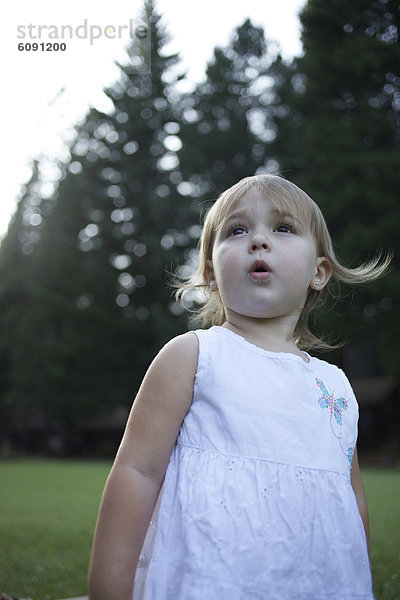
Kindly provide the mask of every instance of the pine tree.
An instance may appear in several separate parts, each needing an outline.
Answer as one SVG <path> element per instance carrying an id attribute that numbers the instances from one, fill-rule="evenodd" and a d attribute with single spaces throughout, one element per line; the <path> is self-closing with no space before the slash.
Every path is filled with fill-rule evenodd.
<path id="1" fill-rule="evenodd" d="M 373 256 L 379 248 L 395 249 L 400 207 L 397 199 L 400 140 L 399 114 L 400 80 L 399 12 L 397 3 L 384 0 L 357 0 L 351 3 L 341 0 L 327 3 L 322 0 L 309 0 L 301 15 L 304 56 L 289 63 L 279 61 L 272 66 L 270 74 L 275 80 L 274 99 L 269 118 L 278 133 L 270 149 L 284 174 L 305 189 L 323 209 L 340 257 L 350 265 Z M 341 331 L 344 338 L 367 342 L 380 339 L 381 368 L 391 371 L 395 366 L 392 357 L 399 333 L 394 325 L 393 300 L 400 287 L 398 271 L 393 271 L 389 277 L 357 292 L 351 313 L 345 317 L 346 304 L 336 306 L 342 313 L 337 319 L 326 310 L 323 315 L 324 325 L 329 321 L 332 330 Z"/>
<path id="2" fill-rule="evenodd" d="M 191 227 L 198 215 L 191 212 L 191 203 L 176 190 L 181 178 L 176 151 L 179 145 L 175 98 L 171 98 L 173 82 L 167 85 L 165 73 L 179 61 L 177 55 L 167 56 L 161 51 L 167 39 L 152 1 L 146 1 L 144 19 L 151 29 L 151 74 L 137 74 L 136 59 L 147 40 L 133 40 L 130 64 L 121 65 L 121 79 L 106 91 L 115 108 L 109 115 L 92 109 L 77 130 L 70 149 L 71 159 L 59 166 L 63 174 L 40 228 L 40 238 L 33 243 L 29 257 L 30 309 L 24 320 L 24 334 L 22 339 L 12 341 L 15 358 L 11 368 L 9 397 L 16 403 L 27 397 L 31 407 L 39 407 L 49 430 L 56 425 L 71 431 L 84 419 L 123 404 L 129 405 L 148 365 L 156 352 L 166 340 L 184 330 L 186 322 L 179 309 L 172 301 L 165 271 L 184 260 L 184 252 L 199 232 Z"/>
<path id="3" fill-rule="evenodd" d="M 235 32 L 227 48 L 215 48 L 213 58 L 207 68 L 205 81 L 199 84 L 192 93 L 184 97 L 183 123 L 181 133 L 183 148 L 179 153 L 185 189 L 196 198 L 204 200 L 214 199 L 223 191 L 243 177 L 254 175 L 260 168 L 264 169 L 267 158 L 262 137 L 266 133 L 262 125 L 262 115 L 265 115 L 268 98 L 268 84 L 265 75 L 270 62 L 263 30 L 255 26 L 247 19 Z"/>
<path id="4" fill-rule="evenodd" d="M 24 325 L 29 313 L 31 305 L 31 289 L 29 277 L 29 254 L 32 248 L 32 244 L 37 241 L 41 218 L 38 212 L 38 206 L 41 202 L 40 193 L 40 178 L 38 161 L 33 161 L 32 172 L 29 182 L 25 185 L 15 213 L 11 221 L 6 235 L 2 242 L 0 256 L 0 357 L 1 371 L 0 386 L 0 409 L 1 421 L 5 431 L 13 416 L 14 430 L 22 435 L 29 420 L 29 399 L 25 396 L 17 399 L 12 392 L 14 380 L 14 374 L 20 358 L 20 349 L 24 342 L 25 332 Z"/>

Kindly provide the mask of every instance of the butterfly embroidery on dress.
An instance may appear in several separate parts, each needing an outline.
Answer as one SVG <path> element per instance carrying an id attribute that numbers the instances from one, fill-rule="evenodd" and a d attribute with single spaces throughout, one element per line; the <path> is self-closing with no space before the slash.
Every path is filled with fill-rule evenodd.
<path id="1" fill-rule="evenodd" d="M 342 426 L 342 411 L 346 410 L 348 405 L 347 401 L 344 397 L 335 398 L 335 396 L 328 391 L 322 380 L 315 378 L 315 380 L 322 393 L 318 401 L 321 408 L 329 408 L 331 418 L 334 417 L 337 424 Z"/>

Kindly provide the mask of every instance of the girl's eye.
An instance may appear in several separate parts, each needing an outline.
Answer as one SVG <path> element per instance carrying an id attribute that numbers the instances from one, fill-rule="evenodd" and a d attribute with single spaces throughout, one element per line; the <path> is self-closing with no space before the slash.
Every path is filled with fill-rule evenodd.
<path id="1" fill-rule="evenodd" d="M 247 231 L 245 227 L 241 225 L 233 225 L 229 227 L 227 232 L 228 236 L 235 236 L 247 233 Z"/>
<path id="2" fill-rule="evenodd" d="M 285 233 L 296 233 L 295 227 L 291 224 L 287 223 L 280 223 L 282 224 L 278 224 L 275 228 L 275 231 Z"/>

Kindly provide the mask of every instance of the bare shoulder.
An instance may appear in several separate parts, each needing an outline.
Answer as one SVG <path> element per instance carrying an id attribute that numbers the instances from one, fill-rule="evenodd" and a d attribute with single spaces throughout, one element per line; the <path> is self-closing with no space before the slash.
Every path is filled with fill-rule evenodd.
<path id="1" fill-rule="evenodd" d="M 198 351 L 199 346 L 197 336 L 192 332 L 188 332 L 171 339 L 160 351 L 153 362 L 153 363 L 160 362 L 182 363 L 187 367 L 191 367 L 191 372 L 194 368 L 194 373 L 197 369 Z"/>
<path id="2" fill-rule="evenodd" d="M 178 434 L 182 422 L 191 405 L 193 394 L 193 386 L 197 368 L 198 352 L 198 343 L 196 335 L 192 333 L 187 333 L 174 338 L 163 347 L 150 365 L 135 399 L 118 455 L 118 460 L 135 466 L 143 473 L 151 474 L 161 481 L 164 474 L 167 462 Z"/>
<path id="3" fill-rule="evenodd" d="M 170 405 L 176 401 L 181 404 L 190 404 L 192 397 L 194 380 L 197 368 L 198 354 L 198 342 L 195 334 L 188 332 L 172 339 L 161 349 L 149 367 L 138 394 L 138 399 L 147 391 L 151 388 L 153 399 L 161 401 L 167 397 Z"/>
<path id="4" fill-rule="evenodd" d="M 198 357 L 198 343 L 196 334 L 189 332 L 172 339 L 161 349 L 151 364 L 144 378 L 134 403 L 133 414 L 137 415 L 143 411 L 151 413 L 153 420 L 156 415 L 163 415 L 163 418 L 172 418 L 182 420 L 185 414 L 189 410 L 193 395 L 193 387 L 196 374 Z"/>

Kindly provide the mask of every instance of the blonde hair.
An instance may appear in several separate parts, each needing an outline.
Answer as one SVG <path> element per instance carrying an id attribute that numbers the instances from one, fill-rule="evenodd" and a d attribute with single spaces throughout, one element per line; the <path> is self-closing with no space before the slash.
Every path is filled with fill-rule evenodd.
<path id="1" fill-rule="evenodd" d="M 280 213 L 290 213 L 308 228 L 316 243 L 317 256 L 322 256 L 328 259 L 332 268 L 332 277 L 327 286 L 321 291 L 309 289 L 306 301 L 294 331 L 294 339 L 299 348 L 306 350 L 311 349 L 331 349 L 337 347 L 314 335 L 309 329 L 309 316 L 325 302 L 328 294 L 332 292 L 332 284 L 339 282 L 350 284 L 357 284 L 374 280 L 382 276 L 386 271 L 391 260 L 391 256 L 382 257 L 382 253 L 355 268 L 349 268 L 340 263 L 334 252 L 332 241 L 325 220 L 319 207 L 302 189 L 280 176 L 263 174 L 244 178 L 221 194 L 207 213 L 199 243 L 199 265 L 195 273 L 184 281 L 176 282 L 176 299 L 181 302 L 188 291 L 202 289 L 205 295 L 204 303 L 199 309 L 194 311 L 196 319 L 204 326 L 221 325 L 225 322 L 225 311 L 218 290 L 209 291 L 207 283 L 207 261 L 211 260 L 216 233 L 224 225 L 232 210 L 247 191 L 253 190 L 269 198 Z"/>

